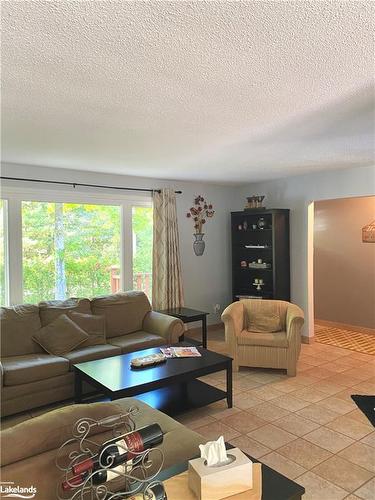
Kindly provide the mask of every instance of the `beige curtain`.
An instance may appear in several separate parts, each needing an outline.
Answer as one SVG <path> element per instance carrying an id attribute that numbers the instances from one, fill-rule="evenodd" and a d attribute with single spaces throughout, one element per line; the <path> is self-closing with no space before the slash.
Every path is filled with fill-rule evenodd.
<path id="1" fill-rule="evenodd" d="M 180 257 L 178 227 L 176 205 L 176 198 L 174 190 L 170 189 L 162 189 L 161 192 L 155 192 L 153 196 L 153 273 L 152 300 L 154 309 L 167 309 L 181 307 L 183 304 L 183 294 L 181 264 Z"/>

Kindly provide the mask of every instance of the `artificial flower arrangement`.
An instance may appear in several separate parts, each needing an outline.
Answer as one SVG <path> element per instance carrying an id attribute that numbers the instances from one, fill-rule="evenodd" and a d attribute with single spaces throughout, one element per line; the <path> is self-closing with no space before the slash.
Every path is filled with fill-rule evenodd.
<path id="1" fill-rule="evenodd" d="M 190 211 L 185 215 L 189 218 L 193 218 L 195 233 L 198 234 L 202 234 L 203 225 L 206 223 L 208 218 L 212 218 L 214 216 L 215 212 L 212 204 L 208 204 L 202 196 L 198 195 L 194 201 L 194 206 L 190 208 Z"/>

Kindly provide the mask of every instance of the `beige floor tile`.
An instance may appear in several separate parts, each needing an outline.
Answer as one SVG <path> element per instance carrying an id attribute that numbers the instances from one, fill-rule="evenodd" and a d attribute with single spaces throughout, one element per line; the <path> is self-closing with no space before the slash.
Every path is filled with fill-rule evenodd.
<path id="1" fill-rule="evenodd" d="M 317 367 L 314 367 L 309 370 L 305 370 L 304 374 L 313 376 L 318 379 L 323 380 L 321 379 L 326 379 L 335 375 L 335 372 L 331 371 L 326 368 L 322 368 L 321 366 Z"/>
<path id="2" fill-rule="evenodd" d="M 357 408 L 354 402 L 345 401 L 334 396 L 327 398 L 322 400 L 316 403 L 317 405 L 327 409 L 332 410 L 340 414 L 345 414 L 350 412 Z"/>
<path id="3" fill-rule="evenodd" d="M 362 353 L 357 352 L 353 351 L 353 352 L 351 355 L 351 357 L 361 360 L 365 362 L 374 360 L 375 357 L 373 355 Z"/>
<path id="4" fill-rule="evenodd" d="M 346 498 L 345 496 L 345 500 L 361 500 L 360 498 L 353 494 L 349 494 Z"/>
<path id="5" fill-rule="evenodd" d="M 314 473 L 350 492 L 352 492 L 368 481 L 373 477 L 372 473 L 338 456 L 334 456 L 312 469 Z"/>
<path id="6" fill-rule="evenodd" d="M 356 368 L 352 368 L 349 370 L 345 372 L 345 374 L 354 378 L 360 381 L 365 381 L 371 378 L 375 372 L 374 368 L 369 368 L 368 370 L 365 368 L 361 367 L 361 369 Z"/>
<path id="7" fill-rule="evenodd" d="M 375 496 L 375 478 L 373 478 L 359 489 L 355 491 L 355 494 L 361 498 L 361 499 L 368 500 L 374 500 Z"/>
<path id="8" fill-rule="evenodd" d="M 287 393 L 292 392 L 299 389 L 303 387 L 302 385 L 297 383 L 294 379 L 290 379 L 284 381 L 273 383 L 271 386 L 272 388 L 277 390 L 283 393 Z"/>
<path id="9" fill-rule="evenodd" d="M 298 384 L 302 386 L 311 386 L 318 383 L 319 382 L 319 378 L 315 377 L 310 374 L 304 373 L 300 374 L 297 374 L 295 378 L 293 380 Z"/>
<path id="10" fill-rule="evenodd" d="M 251 390 L 246 393 L 250 394 L 255 396 L 265 401 L 268 401 L 276 398 L 282 395 L 283 394 L 282 392 L 275 389 L 268 384 L 267 384 Z"/>
<path id="11" fill-rule="evenodd" d="M 375 448 L 375 432 L 372 432 L 366 436 L 365 437 L 361 439 L 361 442 L 370 446 L 374 448 Z"/>
<path id="12" fill-rule="evenodd" d="M 242 435 L 230 440 L 230 444 L 240 449 L 244 452 L 250 455 L 254 458 L 259 459 L 270 452 L 271 450 L 265 446 L 245 435 Z"/>
<path id="13" fill-rule="evenodd" d="M 247 409 L 257 405 L 263 403 L 263 400 L 254 395 L 253 393 L 249 392 L 243 392 L 235 398 L 235 406 L 238 408 L 243 409 Z"/>
<path id="14" fill-rule="evenodd" d="M 215 419 L 219 420 L 223 418 L 227 417 L 239 412 L 241 410 L 237 407 L 233 406 L 232 408 L 228 408 L 227 405 L 226 401 L 222 400 L 211 404 L 206 407 L 208 414 Z"/>
<path id="15" fill-rule="evenodd" d="M 343 499 L 347 496 L 347 492 L 341 488 L 328 481 L 317 475 L 312 472 L 308 472 L 298 478 L 298 484 L 303 485 L 301 486 L 305 487 L 306 492 L 302 499 L 306 500 L 339 500 Z"/>
<path id="16" fill-rule="evenodd" d="M 251 379 L 250 375 L 241 378 L 235 381 L 233 381 L 233 388 L 236 389 L 243 391 L 247 391 L 256 387 L 260 387 L 260 383 L 256 381 Z"/>
<path id="17" fill-rule="evenodd" d="M 270 402 L 266 402 L 262 404 L 248 409 L 247 412 L 248 412 L 268 422 L 271 422 L 291 413 L 289 411 L 274 405 Z"/>
<path id="18" fill-rule="evenodd" d="M 350 366 L 354 368 L 358 368 L 359 371 L 361 371 L 367 367 L 366 361 L 360 360 L 357 358 L 351 355 L 339 360 L 339 361 L 346 364 L 348 366 Z"/>
<path id="19" fill-rule="evenodd" d="M 290 393 L 293 396 L 308 402 L 313 403 L 321 400 L 328 397 L 325 393 L 320 391 L 314 387 L 309 386 Z M 317 383 L 317 387 L 319 386 Z"/>
<path id="20" fill-rule="evenodd" d="M 296 412 L 299 415 L 322 425 L 323 425 L 337 418 L 340 414 L 336 412 L 323 407 L 319 406 L 315 403 Z"/>
<path id="21" fill-rule="evenodd" d="M 352 387 L 353 389 L 353 394 L 370 395 L 371 395 L 375 394 L 375 382 L 371 382 L 372 379 L 367 380 L 369 381 L 364 381 L 357 384 Z"/>
<path id="22" fill-rule="evenodd" d="M 302 373 L 307 370 L 311 369 L 314 366 L 306 362 L 302 361 L 297 363 L 297 374 Z"/>
<path id="23" fill-rule="evenodd" d="M 371 472 L 375 473 L 375 453 L 374 448 L 365 444 L 361 442 L 357 442 L 346 448 L 339 453 L 341 457 L 346 459 L 353 463 L 358 465 L 370 471 Z"/>
<path id="24" fill-rule="evenodd" d="M 337 361 L 331 361 L 331 362 L 321 365 L 321 368 L 326 369 L 332 372 L 337 373 L 342 373 L 347 371 L 352 367 L 347 365 L 343 362 Z"/>
<path id="25" fill-rule="evenodd" d="M 253 430 L 262 426 L 266 423 L 264 420 L 254 415 L 252 415 L 245 411 L 240 412 L 233 415 L 219 421 L 228 426 L 229 426 L 237 431 L 241 434 L 246 434 Z"/>
<path id="26" fill-rule="evenodd" d="M 345 374 L 346 373 L 340 373 L 342 374 L 337 374 L 326 379 L 328 383 L 329 382 L 333 384 L 340 385 L 341 385 L 345 387 L 351 387 L 357 384 L 357 380 L 350 376 Z"/>
<path id="27" fill-rule="evenodd" d="M 326 424 L 326 427 L 334 430 L 351 438 L 355 440 L 359 440 L 372 432 L 373 428 L 370 423 L 368 425 L 364 424 L 345 415 L 344 415 Z"/>
<path id="28" fill-rule="evenodd" d="M 278 449 L 278 453 L 297 463 L 301 465 L 306 469 L 310 469 L 315 466 L 331 457 L 332 457 L 332 453 L 313 444 L 301 438 L 300 438 Z"/>
<path id="29" fill-rule="evenodd" d="M 320 424 L 316 423 L 311 420 L 306 419 L 295 413 L 292 413 L 288 415 L 277 420 L 272 424 L 294 434 L 300 437 L 320 427 Z"/>
<path id="30" fill-rule="evenodd" d="M 283 380 L 282 374 L 278 372 L 274 373 L 261 372 L 257 373 L 253 373 L 248 375 L 248 378 L 256 382 L 263 384 Z"/>
<path id="31" fill-rule="evenodd" d="M 220 421 L 216 421 L 214 422 L 197 428 L 194 430 L 209 440 L 217 440 L 222 434 L 224 437 L 224 441 L 228 441 L 240 435 L 240 433 L 234 429 L 224 424 Z"/>
<path id="32" fill-rule="evenodd" d="M 296 439 L 296 436 L 275 426 L 271 424 L 269 424 L 254 430 L 249 433 L 248 432 L 248 436 L 264 445 L 273 450 L 279 448 L 292 441 Z"/>
<path id="33" fill-rule="evenodd" d="M 333 453 L 337 453 L 347 447 L 354 443 L 354 440 L 350 438 L 331 429 L 322 426 L 319 428 L 304 436 L 304 439 L 324 449 Z"/>
<path id="34" fill-rule="evenodd" d="M 307 355 L 305 355 L 301 356 L 301 360 L 310 364 L 314 366 L 319 366 L 326 363 L 326 360 L 319 358 L 319 353 L 314 353 L 317 354 L 313 356 Z"/>
<path id="35" fill-rule="evenodd" d="M 362 411 L 357 408 L 356 409 L 346 414 L 346 416 L 356 420 L 365 424 L 365 425 L 369 423 L 369 421 Z"/>
<path id="36" fill-rule="evenodd" d="M 334 395 L 344 390 L 345 388 L 344 386 L 336 384 L 331 383 L 324 379 L 325 380 L 320 380 L 319 384 L 315 386 L 314 387 L 318 389 L 320 391 L 330 396 Z"/>
<path id="37" fill-rule="evenodd" d="M 194 419 L 187 419 L 187 421 L 183 422 L 180 421 L 182 424 L 189 428 L 193 430 L 198 428 L 209 424 L 216 421 L 213 417 L 208 416 L 204 416 L 202 417 L 198 417 Z"/>
<path id="38" fill-rule="evenodd" d="M 273 400 L 272 399 L 272 404 L 288 410 L 291 411 L 296 411 L 301 409 L 309 405 L 310 403 L 301 399 L 299 399 L 293 395 L 289 394 L 285 394 L 287 395 L 280 396 L 280 397 Z"/>
<path id="39" fill-rule="evenodd" d="M 274 451 L 264 456 L 263 455 L 261 461 L 273 469 L 277 471 L 292 480 L 304 473 L 307 471 L 301 466 Z"/>

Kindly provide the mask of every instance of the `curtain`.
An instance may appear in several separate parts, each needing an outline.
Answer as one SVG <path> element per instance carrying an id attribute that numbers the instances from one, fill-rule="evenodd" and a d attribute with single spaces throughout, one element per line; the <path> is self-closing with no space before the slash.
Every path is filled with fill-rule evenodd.
<path id="1" fill-rule="evenodd" d="M 181 264 L 179 246 L 179 240 L 175 192 L 171 189 L 162 189 L 161 192 L 154 192 L 153 197 L 153 270 L 152 301 L 154 309 L 169 309 L 183 306 L 183 294 Z"/>

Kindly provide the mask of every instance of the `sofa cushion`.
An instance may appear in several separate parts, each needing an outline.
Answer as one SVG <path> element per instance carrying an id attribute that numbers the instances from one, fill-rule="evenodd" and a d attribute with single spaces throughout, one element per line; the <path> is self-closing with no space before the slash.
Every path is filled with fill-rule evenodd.
<path id="1" fill-rule="evenodd" d="M 106 344 L 105 325 L 105 318 L 104 316 L 81 313 L 78 313 L 73 311 L 73 312 L 68 313 L 69 318 L 70 318 L 83 330 L 89 335 L 88 339 L 83 342 L 82 347 L 94 345 L 101 345 Z"/>
<path id="2" fill-rule="evenodd" d="M 88 339 L 89 335 L 74 322 L 67 315 L 63 314 L 47 325 L 39 330 L 33 338 L 47 353 L 58 356 L 66 353 L 72 351 Z"/>
<path id="3" fill-rule="evenodd" d="M 241 330 L 237 335 L 237 341 L 239 345 L 252 345 L 257 346 L 280 347 L 284 348 L 288 347 L 287 335 L 285 331 L 277 332 L 274 333 L 270 332 L 269 333 L 263 332 L 250 332 L 246 330 Z"/>
<path id="4" fill-rule="evenodd" d="M 70 298 L 63 301 L 59 300 L 55 300 L 40 302 L 39 305 L 40 318 L 42 326 L 46 326 L 47 325 L 59 317 L 60 315 L 69 313 L 70 312 L 77 312 L 89 314 L 91 313 L 90 303 L 89 299 L 83 298 Z"/>
<path id="5" fill-rule="evenodd" d="M 122 353 L 126 353 L 149 348 L 161 346 L 166 344 L 165 338 L 143 331 L 139 331 L 137 332 L 117 337 L 110 338 L 110 344 L 117 346 L 121 348 Z"/>
<path id="6" fill-rule="evenodd" d="M 143 320 L 147 312 L 151 310 L 151 307 L 147 297 L 143 292 L 133 291 L 129 292 L 122 292 L 111 295 L 94 298 L 91 302 L 92 313 L 99 315 L 104 315 L 106 319 L 106 332 L 107 338 L 116 337 L 141 330 L 142 326 Z"/>
<path id="7" fill-rule="evenodd" d="M 70 367 L 72 370 L 73 365 L 78 363 L 100 359 L 109 357 L 121 354 L 121 350 L 119 347 L 107 344 L 105 345 L 100 345 L 84 347 L 70 352 L 63 355 L 62 356 L 67 359 L 70 363 Z"/>
<path id="8" fill-rule="evenodd" d="M 21 305 L 16 305 L 12 307 L 0 307 L 1 338 L 1 357 L 17 356 L 34 353 L 42 353 L 43 351 L 41 347 L 33 342 L 32 337 L 41 327 L 38 306 L 30 304 L 25 304 Z"/>
<path id="9" fill-rule="evenodd" d="M 26 355 L 3 358 L 2 361 L 4 372 L 4 385 L 9 386 L 27 383 L 57 376 L 69 372 L 69 364 L 66 359 L 48 354 L 29 354 Z"/>

